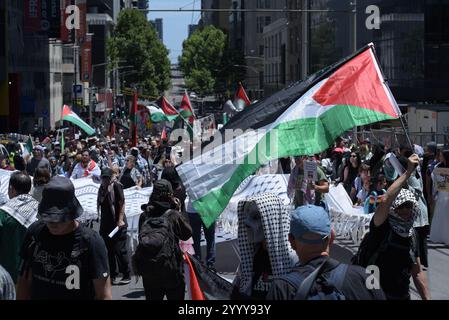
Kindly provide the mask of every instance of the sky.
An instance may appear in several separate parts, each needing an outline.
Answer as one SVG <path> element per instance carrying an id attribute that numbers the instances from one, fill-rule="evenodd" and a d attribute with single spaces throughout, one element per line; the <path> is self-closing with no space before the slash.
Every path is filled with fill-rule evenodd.
<path id="1" fill-rule="evenodd" d="M 170 54 L 169 58 L 172 63 L 177 63 L 177 58 L 182 52 L 182 42 L 187 38 L 188 32 L 188 24 L 197 24 L 200 18 L 200 12 L 193 12 L 193 17 L 191 12 L 151 12 L 152 9 L 177 9 L 181 8 L 186 9 L 197 9 L 201 9 L 201 0 L 149 0 L 149 10 L 148 19 L 153 20 L 157 18 L 163 18 L 163 41 L 166 47 L 170 50 Z"/>

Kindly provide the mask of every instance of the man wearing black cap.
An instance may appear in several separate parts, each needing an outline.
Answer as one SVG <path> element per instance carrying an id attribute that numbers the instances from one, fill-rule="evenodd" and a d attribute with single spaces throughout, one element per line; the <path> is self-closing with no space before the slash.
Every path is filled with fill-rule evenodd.
<path id="1" fill-rule="evenodd" d="M 21 253 L 24 262 L 21 267 L 17 295 L 17 299 L 62 300 L 70 300 L 111 299 L 111 290 L 106 246 L 98 233 L 81 225 L 76 219 L 82 215 L 83 209 L 76 197 L 73 184 L 68 178 L 56 176 L 43 189 L 42 199 L 38 208 L 40 220 L 31 225 L 27 231 Z"/>
<path id="2" fill-rule="evenodd" d="M 97 202 L 98 210 L 101 214 L 100 233 L 106 245 L 108 251 L 108 255 L 112 284 L 127 284 L 131 281 L 130 276 L 129 263 L 127 245 L 127 223 L 125 213 L 125 199 L 122 186 L 114 177 L 112 169 L 108 168 L 103 168 L 101 175 L 101 184 L 98 193 Z M 119 269 L 123 276 L 120 282 L 116 280 L 117 276 L 116 259 L 118 263 Z M 109 238 L 109 235 L 117 226 L 120 230 L 113 236 Z"/>

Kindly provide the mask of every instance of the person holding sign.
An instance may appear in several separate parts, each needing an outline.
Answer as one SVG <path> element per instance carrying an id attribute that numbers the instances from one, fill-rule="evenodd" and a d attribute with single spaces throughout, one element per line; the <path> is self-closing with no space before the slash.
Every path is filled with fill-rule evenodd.
<path id="1" fill-rule="evenodd" d="M 322 205 L 322 194 L 329 192 L 329 183 L 325 174 L 313 157 L 295 157 L 296 166 L 292 172 L 289 183 L 290 187 L 294 184 L 294 189 L 290 188 L 290 196 L 293 197 L 293 203 L 296 208 L 305 204 Z"/>
<path id="2" fill-rule="evenodd" d="M 440 243 L 449 244 L 449 216 L 447 208 L 449 207 L 449 150 L 444 150 L 440 155 L 440 162 L 435 167 L 432 173 L 432 179 L 434 184 L 435 196 L 434 195 L 435 202 L 434 213 L 431 226 L 430 241 Z"/>

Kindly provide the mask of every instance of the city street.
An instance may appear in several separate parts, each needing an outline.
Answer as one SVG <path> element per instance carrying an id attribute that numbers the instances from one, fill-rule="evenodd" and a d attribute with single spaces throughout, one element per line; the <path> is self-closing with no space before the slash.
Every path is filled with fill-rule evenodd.
<path id="1" fill-rule="evenodd" d="M 437 300 L 449 300 L 449 280 L 447 268 L 449 264 L 449 246 L 439 245 L 429 243 L 429 269 L 425 270 L 428 278 L 432 299 Z M 221 276 L 229 281 L 233 280 L 235 276 L 235 271 L 238 266 L 238 259 L 230 242 L 217 244 L 217 258 L 216 269 Z M 136 277 L 133 275 L 131 284 L 123 285 L 113 286 L 113 299 L 122 300 L 144 300 L 145 296 L 141 278 L 136 282 Z M 336 259 L 344 263 L 350 263 L 350 259 L 358 248 L 350 241 L 342 239 L 337 239 L 331 249 L 331 257 Z M 413 284 L 411 285 L 411 295 L 413 300 L 421 300 Z"/>
<path id="2" fill-rule="evenodd" d="M 449 0 L 424 1 L 358 0 L 245 1 L 241 0 L 0 0 L 0 300 L 145 300 L 143 283 L 126 264 L 133 253 L 136 273 L 145 274 L 152 298 L 175 300 L 183 296 L 181 263 L 189 266 L 185 278 L 200 278 L 185 297 L 227 297 L 238 271 L 243 273 L 232 299 L 323 300 L 449 300 Z M 330 257 L 349 265 L 353 256 L 358 265 L 379 273 L 381 290 L 371 290 L 362 269 L 348 271 L 331 259 L 324 259 L 330 246 Z M 207 242 L 207 266 L 229 283 L 211 274 L 193 259 L 182 262 L 177 253 L 188 251 Z M 304 263 L 296 270 L 300 276 L 285 279 L 292 286 L 272 285 L 272 277 L 282 277 L 291 267 L 290 247 L 297 249 Z M 112 274 L 114 283 L 132 283 L 110 287 L 106 280 Z M 316 271 L 304 281 L 308 268 Z M 428 261 L 429 266 L 422 269 L 419 261 Z"/>

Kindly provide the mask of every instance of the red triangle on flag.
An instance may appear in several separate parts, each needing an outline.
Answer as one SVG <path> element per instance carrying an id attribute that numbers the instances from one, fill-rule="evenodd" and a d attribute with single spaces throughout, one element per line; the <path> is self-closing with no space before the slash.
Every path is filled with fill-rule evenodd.
<path id="1" fill-rule="evenodd" d="M 193 123 L 195 119 L 195 116 L 193 108 L 191 107 L 191 103 L 189 98 L 187 94 L 187 92 L 185 92 L 182 99 L 180 107 L 180 112 L 186 111 L 187 112 L 191 114 L 188 119 L 189 123 Z"/>
<path id="2" fill-rule="evenodd" d="M 165 126 L 164 127 L 161 134 L 161 140 L 167 140 L 167 134 Z"/>
<path id="3" fill-rule="evenodd" d="M 356 106 L 387 114 L 397 118 L 397 115 L 392 107 L 392 101 L 384 87 L 383 80 L 379 70 L 378 70 L 372 50 L 366 50 L 345 64 L 334 72 L 313 96 L 313 99 L 322 106 L 347 105 Z"/>
<path id="4" fill-rule="evenodd" d="M 245 102 L 245 106 L 249 106 L 251 103 L 251 102 L 246 93 L 246 92 L 241 83 L 240 82 L 239 87 L 235 95 L 235 100 L 240 99 L 244 101 Z"/>
<path id="5" fill-rule="evenodd" d="M 169 103 L 167 99 L 163 96 L 162 95 L 160 106 L 165 115 L 178 115 L 178 111 L 174 108 L 174 106 Z"/>

